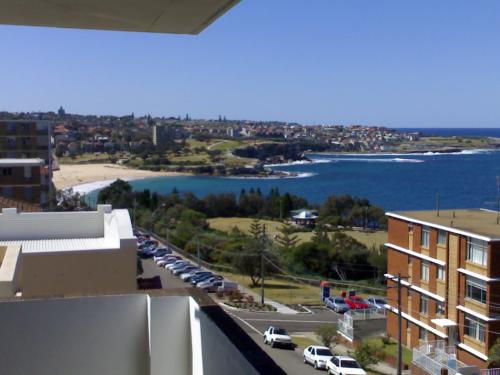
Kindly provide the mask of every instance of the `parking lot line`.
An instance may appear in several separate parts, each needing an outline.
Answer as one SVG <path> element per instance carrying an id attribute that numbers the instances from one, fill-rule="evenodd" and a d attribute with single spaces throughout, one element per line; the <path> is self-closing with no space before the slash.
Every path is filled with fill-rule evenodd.
<path id="1" fill-rule="evenodd" d="M 245 320 L 227 311 L 225 312 L 234 318 L 235 318 L 239 320 L 243 323 L 249 327 L 254 331 L 258 333 L 259 335 L 263 335 L 262 331 L 261 333 L 260 331 Z"/>

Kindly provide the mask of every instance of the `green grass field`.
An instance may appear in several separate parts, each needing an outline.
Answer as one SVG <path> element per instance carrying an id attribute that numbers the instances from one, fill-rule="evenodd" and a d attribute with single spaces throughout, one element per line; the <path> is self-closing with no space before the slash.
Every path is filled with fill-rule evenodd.
<path id="1" fill-rule="evenodd" d="M 237 227 L 241 231 L 245 233 L 249 233 L 251 223 L 254 221 L 250 218 L 236 218 L 219 218 L 207 219 L 211 228 L 225 232 L 229 232 L 233 227 Z M 347 230 L 344 233 L 354 238 L 369 247 L 373 245 L 378 246 L 387 242 L 387 232 L 383 231 L 367 232 L 351 231 Z M 277 221 L 261 220 L 260 223 L 266 225 L 266 230 L 271 239 L 280 232 L 279 231 L 283 224 Z M 314 234 L 311 232 L 299 232 L 294 234 L 299 238 L 299 243 L 309 242 Z"/>

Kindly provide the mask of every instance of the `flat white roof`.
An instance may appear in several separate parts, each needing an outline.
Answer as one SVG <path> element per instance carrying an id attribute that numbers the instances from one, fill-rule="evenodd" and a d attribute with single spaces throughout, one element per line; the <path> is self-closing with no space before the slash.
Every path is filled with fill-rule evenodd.
<path id="1" fill-rule="evenodd" d="M 121 248 L 121 240 L 135 240 L 128 211 L 122 209 L 114 210 L 108 205 L 99 205 L 97 211 L 71 212 L 52 212 L 18 213 L 16 209 L 3 209 L 0 215 L 0 246 L 16 244 L 21 245 L 23 253 L 60 252 L 70 251 L 117 250 Z"/>
<path id="2" fill-rule="evenodd" d="M 45 162 L 41 159 L 37 158 L 28 159 L 16 158 L 0 158 L 0 167 L 15 166 L 34 166 L 43 165 L 44 163 Z"/>

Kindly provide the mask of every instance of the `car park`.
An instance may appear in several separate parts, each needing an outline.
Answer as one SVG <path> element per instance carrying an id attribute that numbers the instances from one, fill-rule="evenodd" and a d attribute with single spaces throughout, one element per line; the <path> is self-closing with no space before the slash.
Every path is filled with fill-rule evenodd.
<path id="1" fill-rule="evenodd" d="M 228 292 L 238 290 L 238 284 L 234 282 L 230 281 L 224 280 L 221 286 L 218 287 L 217 292 Z"/>
<path id="2" fill-rule="evenodd" d="M 153 251 L 153 256 L 154 254 L 153 260 L 156 261 L 162 259 L 165 255 L 169 255 L 172 254 L 172 251 L 164 248 L 158 248 Z"/>
<path id="3" fill-rule="evenodd" d="M 381 297 L 375 296 L 371 296 L 365 299 L 365 300 L 369 306 L 369 308 L 374 308 L 378 310 L 385 310 L 385 306 L 387 303 L 385 299 Z"/>
<path id="4" fill-rule="evenodd" d="M 328 360 L 326 365 L 327 373 L 330 375 L 365 375 L 367 374 L 356 360 L 348 356 L 334 356 Z"/>
<path id="5" fill-rule="evenodd" d="M 219 275 L 214 275 L 210 277 L 209 278 L 199 282 L 196 284 L 197 288 L 200 284 L 206 283 L 209 283 L 217 281 L 219 281 L 223 280 L 223 277 Z"/>
<path id="6" fill-rule="evenodd" d="M 181 263 L 174 266 L 168 269 L 173 273 L 180 269 L 184 269 L 189 266 L 192 266 L 192 264 L 187 261 L 184 262 L 186 263 Z"/>
<path id="7" fill-rule="evenodd" d="M 324 302 L 326 307 L 338 313 L 344 313 L 348 311 L 349 311 L 350 307 L 346 302 L 344 298 L 342 297 L 327 297 L 329 298 L 325 298 Z"/>
<path id="8" fill-rule="evenodd" d="M 277 327 L 271 326 L 264 332 L 264 344 L 270 344 L 273 348 L 278 346 L 282 346 L 290 348 L 291 346 L 293 349 L 293 343 L 291 338 L 288 334 L 285 329 Z"/>
<path id="9" fill-rule="evenodd" d="M 329 348 L 322 346 L 318 346 L 312 345 L 304 349 L 303 355 L 303 359 L 304 363 L 313 365 L 315 369 L 326 369 L 326 364 L 329 359 L 334 356 Z"/>
<path id="10" fill-rule="evenodd" d="M 349 305 L 350 309 L 365 309 L 369 308 L 369 306 L 361 297 L 357 296 L 350 296 L 347 298 L 345 298 L 345 302 Z"/>

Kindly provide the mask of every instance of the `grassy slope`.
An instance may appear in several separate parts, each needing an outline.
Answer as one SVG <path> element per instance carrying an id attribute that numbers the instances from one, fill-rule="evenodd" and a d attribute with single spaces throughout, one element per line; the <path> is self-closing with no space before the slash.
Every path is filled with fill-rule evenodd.
<path id="1" fill-rule="evenodd" d="M 214 218 L 208 220 L 210 227 L 221 231 L 228 232 L 235 226 L 244 233 L 248 233 L 253 219 L 247 218 Z M 346 234 L 354 238 L 369 247 L 373 244 L 377 246 L 387 242 L 387 232 L 383 231 L 372 232 L 345 231 Z M 280 231 L 279 230 L 283 224 L 277 221 L 261 220 L 260 223 L 266 225 L 266 229 L 271 238 Z M 310 241 L 313 235 L 313 232 L 300 232 L 295 234 L 299 239 L 299 243 Z"/>

